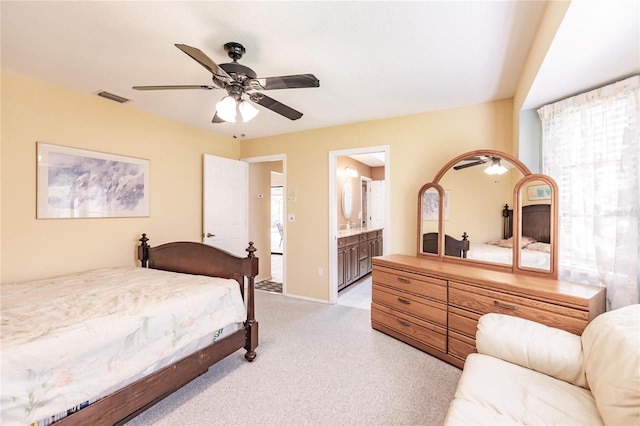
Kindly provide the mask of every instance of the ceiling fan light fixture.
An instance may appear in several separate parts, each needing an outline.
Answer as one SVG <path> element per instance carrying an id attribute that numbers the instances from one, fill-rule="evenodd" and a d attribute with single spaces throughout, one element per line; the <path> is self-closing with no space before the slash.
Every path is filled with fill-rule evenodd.
<path id="1" fill-rule="evenodd" d="M 491 165 L 484 170 L 486 174 L 493 175 L 501 175 L 507 172 L 508 170 L 507 168 L 502 165 L 501 166 L 500 159 L 494 158 Z"/>
<path id="2" fill-rule="evenodd" d="M 216 103 L 216 111 L 218 116 L 223 120 L 227 122 L 231 122 L 235 123 L 236 119 L 236 102 L 234 98 L 230 96 L 225 96 L 223 99 Z"/>
<path id="3" fill-rule="evenodd" d="M 247 122 L 251 120 L 257 116 L 260 111 L 252 105 L 248 101 L 240 100 L 238 105 L 238 109 L 242 118 L 242 122 Z"/>

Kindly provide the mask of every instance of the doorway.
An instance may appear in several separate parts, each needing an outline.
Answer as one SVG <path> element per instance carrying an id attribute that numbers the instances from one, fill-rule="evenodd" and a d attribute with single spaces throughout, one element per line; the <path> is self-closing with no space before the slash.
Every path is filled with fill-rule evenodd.
<path id="1" fill-rule="evenodd" d="M 281 173 L 271 172 L 270 213 L 271 213 L 270 222 L 271 227 L 270 229 L 271 255 L 283 255 L 284 235 L 284 205 L 283 188 L 282 184 L 277 182 L 279 176 L 281 181 Z"/>
<path id="2" fill-rule="evenodd" d="M 378 178 L 384 192 L 386 201 L 383 206 L 378 206 L 383 208 L 382 239 L 382 254 L 388 253 L 390 231 L 389 206 L 390 169 L 388 160 L 390 147 L 387 145 L 370 147 L 349 149 L 329 152 L 329 227 L 330 231 L 329 250 L 329 297 L 331 305 L 338 303 L 338 272 L 344 268 L 339 268 L 338 255 L 338 238 L 347 230 L 351 231 L 354 221 L 359 228 L 364 223 L 370 225 L 368 218 L 371 216 L 372 202 L 370 195 L 367 195 L 367 218 L 363 219 L 362 215 L 365 208 L 360 204 L 353 206 L 353 219 L 357 218 L 357 222 L 343 217 L 339 221 L 339 212 L 343 211 L 340 201 L 345 197 L 339 196 L 338 186 L 342 182 L 340 176 L 348 170 L 340 170 L 339 161 L 342 166 L 344 157 L 350 157 L 364 162 L 367 156 L 382 158 L 384 166 L 383 176 Z M 368 186 L 369 182 L 361 179 L 358 183 L 361 189 L 363 183 Z M 361 203 L 360 191 L 358 191 L 358 203 Z M 354 189 L 359 190 L 358 185 Z"/>
<path id="3" fill-rule="evenodd" d="M 242 159 L 249 164 L 249 209 L 251 213 L 249 218 L 249 237 L 255 241 L 255 246 L 258 250 L 257 255 L 259 259 L 259 272 L 256 282 L 256 289 L 286 294 L 286 223 L 284 219 L 286 215 L 286 204 L 284 198 L 286 187 L 286 154 L 261 157 L 246 158 Z"/>

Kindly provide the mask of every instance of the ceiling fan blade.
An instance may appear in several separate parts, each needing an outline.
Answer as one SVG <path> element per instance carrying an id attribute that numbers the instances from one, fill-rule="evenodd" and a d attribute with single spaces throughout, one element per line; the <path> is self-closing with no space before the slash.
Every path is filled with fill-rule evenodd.
<path id="1" fill-rule="evenodd" d="M 213 117 L 212 122 L 213 123 L 225 123 L 226 121 L 219 117 L 216 112 Z"/>
<path id="2" fill-rule="evenodd" d="M 312 74 L 301 74 L 297 75 L 281 76 L 261 78 L 253 80 L 260 87 L 256 87 L 256 89 L 269 90 L 283 89 L 319 87 L 319 80 Z"/>
<path id="3" fill-rule="evenodd" d="M 302 117 L 302 113 L 267 96 L 260 93 L 252 93 L 249 98 L 254 102 L 255 102 L 262 106 L 271 110 L 291 120 L 296 120 Z"/>
<path id="4" fill-rule="evenodd" d="M 485 163 L 490 160 L 486 159 L 488 160 L 480 160 L 469 163 L 461 164 L 457 165 L 452 168 L 455 170 L 460 170 L 465 168 L 472 167 L 478 165 L 480 165 Z"/>
<path id="5" fill-rule="evenodd" d="M 212 73 L 214 75 L 220 79 L 228 82 L 232 80 L 230 76 L 221 68 L 199 49 L 183 44 L 175 44 L 176 48 L 177 47 Z"/>
<path id="6" fill-rule="evenodd" d="M 217 89 L 217 87 L 208 85 L 167 85 L 155 86 L 133 86 L 132 88 L 136 90 L 171 90 L 194 89 L 201 89 L 208 90 Z"/>

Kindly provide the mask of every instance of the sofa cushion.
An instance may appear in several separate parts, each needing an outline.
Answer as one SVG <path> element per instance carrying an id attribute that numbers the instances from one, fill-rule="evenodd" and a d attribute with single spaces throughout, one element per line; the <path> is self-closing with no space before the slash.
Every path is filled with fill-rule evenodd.
<path id="1" fill-rule="evenodd" d="M 520 366 L 490 356 L 479 354 L 471 354 L 467 358 L 453 401 L 450 406 L 445 423 L 451 425 L 542 424 L 574 424 L 584 425 L 603 424 L 592 395 L 588 390 Z"/>
<path id="2" fill-rule="evenodd" d="M 494 313 L 483 315 L 479 320 L 476 335 L 476 346 L 479 353 L 489 355 L 554 377 L 582 387 L 588 388 L 583 366 L 582 346 L 580 336 L 555 328 L 521 318 Z"/>
<path id="3" fill-rule="evenodd" d="M 640 305 L 632 305 L 602 314 L 588 324 L 582 335 L 584 367 L 588 383 L 594 396 L 599 410 L 605 422 L 612 425 L 640 424 Z"/>

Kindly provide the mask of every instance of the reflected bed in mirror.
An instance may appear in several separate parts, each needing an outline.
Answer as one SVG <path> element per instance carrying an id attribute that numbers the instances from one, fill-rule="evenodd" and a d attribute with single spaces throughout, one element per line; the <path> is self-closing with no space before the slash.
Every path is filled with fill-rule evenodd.
<path id="1" fill-rule="evenodd" d="M 521 266 L 531 268 L 546 270 L 550 270 L 550 237 L 549 233 L 550 213 L 550 204 L 536 204 L 522 207 L 522 225 L 523 235 L 520 242 L 521 249 L 520 260 Z M 473 242 L 473 236 L 464 235 L 460 241 L 448 235 L 445 235 L 445 254 L 449 256 L 462 257 L 475 260 L 499 264 L 511 265 L 513 257 L 513 247 L 512 224 L 513 212 L 506 204 L 502 212 L 502 218 L 504 233 L 501 239 L 484 242 Z M 424 235 L 424 245 L 425 252 L 437 246 L 437 233 L 429 233 Z"/>
<path id="2" fill-rule="evenodd" d="M 520 237 L 520 267 L 549 270 L 550 265 L 549 223 L 550 204 L 537 204 L 522 207 L 522 237 Z M 466 258 L 487 262 L 511 265 L 513 261 L 513 236 L 511 232 L 512 227 L 510 223 L 514 211 L 505 206 L 502 217 L 504 221 L 505 233 L 502 239 L 484 242 L 476 242 L 470 237 L 470 243 Z"/>

